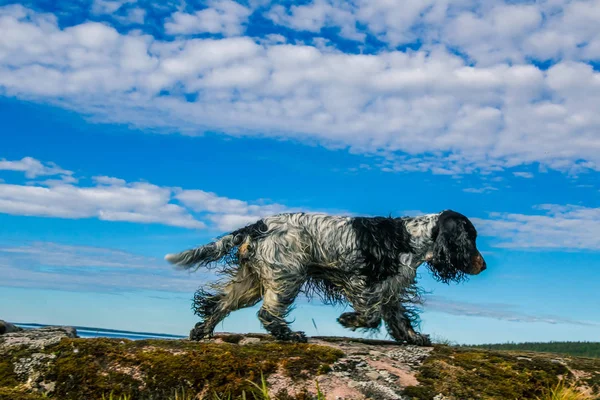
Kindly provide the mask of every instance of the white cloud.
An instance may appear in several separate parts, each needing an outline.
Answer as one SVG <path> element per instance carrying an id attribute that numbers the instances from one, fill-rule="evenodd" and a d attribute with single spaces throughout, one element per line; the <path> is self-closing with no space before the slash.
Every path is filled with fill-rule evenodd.
<path id="1" fill-rule="evenodd" d="M 99 16 L 106 16 L 110 17 L 124 25 L 137 24 L 143 24 L 146 16 L 146 10 L 140 7 L 135 6 L 138 0 L 93 0 L 90 12 L 94 15 Z"/>
<path id="2" fill-rule="evenodd" d="M 547 167 L 574 174 L 583 170 L 600 170 L 600 142 L 596 134 L 600 121 L 595 105 L 600 102 L 600 73 L 584 62 L 565 59 L 546 71 L 521 63 L 524 44 L 512 36 L 517 32 L 529 32 L 535 24 L 534 12 L 529 7 L 495 3 L 474 13 L 470 2 L 414 2 L 402 7 L 378 0 L 356 14 L 372 20 L 373 31 L 401 37 L 406 32 L 389 30 L 388 21 L 397 11 L 435 23 L 470 12 L 494 29 L 483 36 L 497 40 L 498 51 L 486 48 L 492 42 L 472 43 L 471 57 L 494 53 L 473 66 L 441 44 L 431 44 L 416 52 L 383 51 L 373 55 L 345 54 L 334 49 L 322 50 L 315 47 L 255 41 L 249 38 L 159 40 L 136 32 L 121 34 L 108 25 L 90 22 L 60 29 L 54 16 L 35 12 L 20 6 L 0 7 L 0 30 L 9 33 L 0 38 L 0 93 L 30 100 L 48 102 L 85 113 L 100 121 L 126 123 L 140 127 L 196 135 L 209 130 L 231 135 L 265 136 L 321 143 L 326 146 L 380 156 L 380 166 L 386 170 L 430 171 L 452 175 L 512 167 L 538 162 Z M 516 32 L 506 23 L 506 13 L 519 12 L 514 21 Z M 518 54 L 509 58 L 513 64 L 505 63 L 506 54 Z M 462 39 L 479 40 L 473 35 Z M 327 3 L 313 3 L 320 7 Z"/>
<path id="3" fill-rule="evenodd" d="M 117 15 L 113 16 L 115 19 L 125 25 L 136 24 L 140 25 L 144 24 L 146 17 L 147 13 L 145 9 L 137 7 L 135 7 L 127 10 L 126 14 L 121 16 L 122 15 Z"/>
<path id="4" fill-rule="evenodd" d="M 485 187 L 475 188 L 466 188 L 462 190 L 465 192 L 470 193 L 474 193 L 478 194 L 487 193 L 498 190 L 498 188 L 491 186 L 483 186 Z"/>
<path id="5" fill-rule="evenodd" d="M 182 190 L 175 197 L 188 207 L 197 212 L 208 212 L 213 214 L 209 217 L 221 231 L 230 231 L 256 221 L 261 218 L 278 213 L 296 211 L 279 204 L 251 204 L 247 202 L 218 196 L 216 194 L 199 190 Z"/>
<path id="6" fill-rule="evenodd" d="M 546 15 L 547 20 L 542 29 L 525 39 L 525 52 L 531 56 L 543 59 L 556 59 L 560 58 L 590 60 L 597 60 L 600 56 L 600 28 L 597 23 L 600 13 L 600 1 L 596 0 L 572 1 L 558 2 L 562 7 L 548 8 L 555 13 Z"/>
<path id="7" fill-rule="evenodd" d="M 94 218 L 106 221 L 124 221 L 136 223 L 153 223 L 193 229 L 209 229 L 221 232 L 233 230 L 267 216 L 285 212 L 308 211 L 262 200 L 252 202 L 229 198 L 208 191 L 167 187 L 162 187 L 145 182 L 128 182 L 122 179 L 105 176 L 92 177 L 93 185 L 84 186 L 69 172 L 52 163 L 43 163 L 28 156 L 19 161 L 3 160 L 0 165 L 5 169 L 21 171 L 31 177 L 23 184 L 12 184 L 0 179 L 0 213 L 16 215 L 73 219 Z M 528 249 L 600 250 L 600 208 L 566 205 L 545 204 L 536 207 L 538 214 L 491 213 L 488 219 L 472 218 L 481 235 L 495 238 L 491 245 L 498 247 Z M 466 188 L 467 193 L 485 193 L 497 189 L 489 185 L 481 188 Z M 36 181 L 32 177 L 41 175 L 59 175 L 59 179 Z M 347 212 L 328 212 L 332 214 L 352 215 Z"/>
<path id="8" fill-rule="evenodd" d="M 267 45 L 268 46 L 272 45 L 285 44 L 287 41 L 286 37 L 282 35 L 278 34 L 269 34 L 265 36 L 260 38 L 256 38 L 257 42 L 263 45 Z"/>
<path id="9" fill-rule="evenodd" d="M 323 27 L 330 26 L 336 26 L 340 28 L 340 35 L 346 38 L 360 41 L 364 40 L 366 35 L 358 31 L 356 26 L 357 20 L 353 14 L 351 6 L 347 3 L 342 1 L 337 1 L 331 2 L 323 0 L 316 0 L 306 5 L 292 5 L 289 10 L 281 5 L 274 5 L 266 15 L 270 19 L 276 24 L 288 26 L 296 30 L 313 32 L 318 33 Z"/>
<path id="10" fill-rule="evenodd" d="M 545 60 L 563 58 L 574 60 L 595 60 L 600 56 L 600 28 L 597 23 L 600 16 L 600 0 L 580 0 L 576 1 L 560 0 L 518 3 L 501 0 L 478 2 L 470 0 L 409 0 L 400 2 L 385 0 L 355 0 L 344 2 L 337 0 L 314 0 L 301 6 L 293 5 L 288 8 L 277 4 L 266 14 L 274 23 L 300 30 L 317 32 L 326 27 L 337 27 L 341 29 L 340 36 L 361 41 L 365 31 L 375 36 L 380 40 L 392 46 L 420 41 L 426 47 L 439 42 L 462 53 L 483 66 L 506 61 L 521 63 L 530 58 Z M 357 24 L 364 27 L 364 32 L 357 30 Z"/>
<path id="11" fill-rule="evenodd" d="M 108 185 L 83 187 L 65 183 L 58 183 L 51 186 L 0 184 L 0 212 L 15 215 L 53 217 L 73 219 L 92 218 L 109 221 L 125 221 L 143 223 L 157 223 L 188 228 L 203 228 L 205 225 L 190 215 L 183 207 L 169 202 L 171 198 L 171 190 L 147 183 L 135 182 L 124 186 Z"/>
<path id="12" fill-rule="evenodd" d="M 202 33 L 221 34 L 225 36 L 236 36 L 242 34 L 245 28 L 244 25 L 252 11 L 248 8 L 232 0 L 212 0 L 208 2 L 208 8 L 195 12 L 191 14 L 180 11 L 173 13 L 170 18 L 165 24 L 165 30 L 168 34 L 175 35 L 186 35 Z"/>
<path id="13" fill-rule="evenodd" d="M 9 246 L 0 246 L 0 254 L 5 256 L 10 255 L 14 258 L 25 258 L 29 260 L 34 260 L 38 264 L 49 266 L 62 267 L 81 267 L 85 268 L 92 267 L 123 268 L 141 268 L 156 269 L 157 260 L 150 257 L 134 255 L 123 251 L 98 247 L 66 245 L 58 243 L 46 242 L 33 242 L 29 245 Z"/>
<path id="14" fill-rule="evenodd" d="M 73 172 L 62 169 L 53 163 L 46 163 L 46 165 L 37 160 L 30 157 L 25 157 L 20 160 L 14 161 L 9 161 L 5 159 L 0 159 L 0 170 L 5 170 L 23 172 L 27 178 L 35 178 L 41 176 L 64 175 L 70 176 Z"/>
<path id="15" fill-rule="evenodd" d="M 137 0 L 93 0 L 91 11 L 94 14 L 100 15 L 107 14 L 112 14 L 119 10 L 123 5 L 130 3 L 135 3 Z"/>
<path id="16" fill-rule="evenodd" d="M 481 235 L 495 238 L 494 246 L 507 248 L 539 250 L 543 249 L 580 250 L 600 250 L 600 208 L 595 208 L 572 205 L 560 205 L 549 204 L 535 207 L 539 210 L 539 214 L 492 213 L 488 219 L 473 219 Z"/>
<path id="17" fill-rule="evenodd" d="M 123 186 L 127 183 L 126 182 L 125 180 L 113 177 L 103 176 L 97 176 L 92 178 L 97 184 L 113 186 Z"/>
<path id="18" fill-rule="evenodd" d="M 534 177 L 534 175 L 533 174 L 529 172 L 517 171 L 518 172 L 513 172 L 513 175 L 517 177 L 528 179 L 530 179 Z"/>
<path id="19" fill-rule="evenodd" d="M 520 311 L 514 306 L 505 304 L 485 303 L 475 304 L 457 301 L 445 298 L 441 296 L 426 296 L 424 306 L 425 310 L 437 312 L 441 312 L 454 315 L 489 318 L 514 322 L 535 323 L 564 324 L 590 326 L 597 326 L 600 324 L 593 322 L 575 320 L 558 316 L 540 315 L 533 315 L 524 313 Z"/>
<path id="20" fill-rule="evenodd" d="M 92 177 L 93 185 L 76 185 L 80 181 L 72 176 L 72 172 L 63 169 L 52 163 L 44 163 L 29 157 L 19 161 L 0 161 L 0 169 L 9 169 L 24 172 L 28 178 L 33 178 L 42 175 L 54 175 L 61 174 L 59 179 L 39 181 L 29 179 L 23 184 L 11 184 L 0 180 L 0 213 L 16 215 L 73 219 L 94 218 L 106 221 L 124 221 L 136 223 L 153 223 L 192 229 L 206 229 L 217 230 L 221 232 L 236 229 L 266 216 L 293 210 L 279 204 L 275 204 L 260 200 L 253 203 L 219 196 L 217 194 L 198 190 L 184 190 L 180 188 L 162 187 L 145 182 L 128 182 L 119 178 L 104 176 Z"/>
<path id="21" fill-rule="evenodd" d="M 68 245 L 49 242 L 34 242 L 16 246 L 0 246 L 0 273 L 3 278 L 3 285 L 18 287 L 31 287 L 64 290 L 89 291 L 114 291 L 146 289 L 151 290 L 164 290 L 174 292 L 193 292 L 197 286 L 197 280 L 190 280 L 188 275 L 177 272 L 165 265 L 164 260 L 106 248 Z M 211 274 L 202 273 L 197 277 L 205 280 L 214 278 Z"/>

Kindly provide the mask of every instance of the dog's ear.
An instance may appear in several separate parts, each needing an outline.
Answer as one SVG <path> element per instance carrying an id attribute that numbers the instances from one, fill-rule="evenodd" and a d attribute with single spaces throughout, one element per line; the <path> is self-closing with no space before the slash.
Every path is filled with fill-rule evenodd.
<path id="1" fill-rule="evenodd" d="M 470 237 L 467 227 L 467 219 L 460 214 L 450 211 L 442 213 L 434 230 L 434 235 L 435 239 L 431 253 L 427 262 L 435 278 L 442 282 L 447 283 L 451 281 L 462 281 L 465 277 L 465 273 L 469 273 L 472 269 L 472 257 L 474 250 L 474 237 Z"/>

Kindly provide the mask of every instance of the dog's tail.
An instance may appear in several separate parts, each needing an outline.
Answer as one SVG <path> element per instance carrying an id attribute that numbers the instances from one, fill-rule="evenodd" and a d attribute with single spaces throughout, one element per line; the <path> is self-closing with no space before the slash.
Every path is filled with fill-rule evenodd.
<path id="1" fill-rule="evenodd" d="M 206 266 L 223 258 L 235 247 L 234 240 L 234 236 L 229 234 L 214 242 L 192 249 L 187 250 L 179 253 L 168 254 L 165 256 L 165 260 L 176 265 L 178 269 L 186 270 L 191 269 L 195 270 L 201 267 Z"/>
<path id="2" fill-rule="evenodd" d="M 215 241 L 205 245 L 178 253 L 167 254 L 164 259 L 177 267 L 175 268 L 183 270 L 197 269 L 218 261 L 229 255 L 234 248 L 239 246 L 249 239 L 255 239 L 266 232 L 267 228 L 264 222 L 260 221 L 256 223 L 228 234 Z"/>

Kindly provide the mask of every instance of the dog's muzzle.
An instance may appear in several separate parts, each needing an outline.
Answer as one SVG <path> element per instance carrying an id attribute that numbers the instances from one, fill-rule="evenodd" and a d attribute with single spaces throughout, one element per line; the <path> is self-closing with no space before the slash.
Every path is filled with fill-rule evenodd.
<path id="1" fill-rule="evenodd" d="M 472 270 L 471 274 L 476 275 L 480 273 L 486 269 L 487 267 L 486 263 L 484 259 L 480 253 L 479 253 L 472 258 Z"/>

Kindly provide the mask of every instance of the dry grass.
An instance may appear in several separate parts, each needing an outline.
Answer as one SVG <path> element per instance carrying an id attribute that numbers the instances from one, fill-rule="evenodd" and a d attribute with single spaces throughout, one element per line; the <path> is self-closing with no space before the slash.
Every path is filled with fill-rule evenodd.
<path id="1" fill-rule="evenodd" d="M 261 374 L 261 385 L 251 381 L 247 381 L 254 387 L 254 391 L 251 392 L 252 397 L 248 396 L 243 390 L 241 396 L 234 398 L 231 394 L 227 395 L 220 395 L 214 392 L 212 396 L 208 395 L 195 394 L 182 388 L 180 390 L 176 390 L 172 396 L 164 400 L 247 400 L 274 400 L 274 399 L 269 392 L 266 379 Z M 132 400 L 131 396 L 127 395 L 115 396 L 112 392 L 107 396 L 102 395 L 102 400 Z M 317 391 L 316 400 L 325 400 L 325 396 L 321 391 L 317 381 L 316 383 L 316 389 Z"/>
<path id="2" fill-rule="evenodd" d="M 562 379 L 556 386 L 549 388 L 546 392 L 542 397 L 537 397 L 537 400 L 587 400 L 590 398 L 578 391 L 575 387 L 571 386 L 566 386 Z"/>

